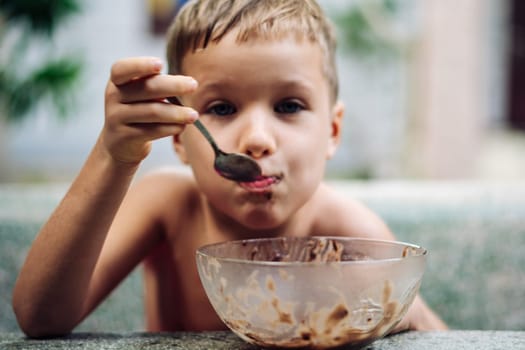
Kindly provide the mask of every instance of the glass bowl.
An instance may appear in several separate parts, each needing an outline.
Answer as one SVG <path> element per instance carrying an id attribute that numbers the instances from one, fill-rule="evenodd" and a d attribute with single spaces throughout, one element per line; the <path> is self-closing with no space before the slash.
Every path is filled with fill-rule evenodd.
<path id="1" fill-rule="evenodd" d="M 222 321 L 235 333 L 247 342 L 265 347 L 325 349 L 344 345 L 359 348 L 387 334 L 402 319 L 417 294 L 426 264 L 426 249 L 408 243 L 341 237 L 281 237 L 275 238 L 232 241 L 203 246 L 197 250 L 197 265 L 201 281 L 211 303 Z"/>

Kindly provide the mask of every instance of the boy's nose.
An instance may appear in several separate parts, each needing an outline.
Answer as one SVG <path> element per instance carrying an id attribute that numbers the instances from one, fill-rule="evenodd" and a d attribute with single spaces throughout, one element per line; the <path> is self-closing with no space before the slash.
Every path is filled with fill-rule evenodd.
<path id="1" fill-rule="evenodd" d="M 250 156 L 255 159 L 270 155 L 274 153 L 276 148 L 276 141 L 273 134 L 271 122 L 268 120 L 269 116 L 265 116 L 264 113 L 258 112 L 260 113 L 251 113 L 250 115 L 244 116 L 243 125 L 240 138 L 240 148 L 241 152 Z"/>

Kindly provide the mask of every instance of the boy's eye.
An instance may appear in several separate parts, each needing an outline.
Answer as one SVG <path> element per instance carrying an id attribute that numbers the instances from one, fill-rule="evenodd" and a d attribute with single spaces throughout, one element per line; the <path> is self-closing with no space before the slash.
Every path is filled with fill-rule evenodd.
<path id="1" fill-rule="evenodd" d="M 226 103 L 218 103 L 208 108 L 207 113 L 212 114 L 219 116 L 227 116 L 236 113 L 236 109 L 233 105 Z"/>
<path id="2" fill-rule="evenodd" d="M 274 108 L 275 112 L 280 113 L 287 114 L 291 114 L 296 113 L 304 109 L 304 107 L 299 103 L 295 101 L 285 101 L 278 103 Z"/>

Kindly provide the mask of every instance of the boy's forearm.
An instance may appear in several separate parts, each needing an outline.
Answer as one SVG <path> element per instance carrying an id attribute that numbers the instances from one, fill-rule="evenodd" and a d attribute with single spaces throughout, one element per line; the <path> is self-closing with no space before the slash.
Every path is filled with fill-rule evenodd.
<path id="1" fill-rule="evenodd" d="M 428 331 L 447 330 L 448 326 L 428 306 L 419 294 L 418 294 L 409 309 L 408 312 L 403 319 L 395 328 L 391 333 L 395 333 L 407 330 Z"/>
<path id="2" fill-rule="evenodd" d="M 411 320 L 411 329 L 416 330 L 424 331 L 437 330 L 447 330 L 448 326 L 440 318 L 425 302 L 419 294 L 415 299 L 414 304 L 415 308 L 414 309 L 413 320 Z"/>
<path id="3" fill-rule="evenodd" d="M 108 230 L 136 171 L 137 165 L 120 164 L 112 160 L 101 145 L 99 139 L 80 173 L 57 208 L 39 233 L 29 252 L 13 291 L 13 307 L 21 328 L 29 336 L 46 336 L 67 333 L 80 322 L 85 307 L 84 302 L 92 274 Z"/>

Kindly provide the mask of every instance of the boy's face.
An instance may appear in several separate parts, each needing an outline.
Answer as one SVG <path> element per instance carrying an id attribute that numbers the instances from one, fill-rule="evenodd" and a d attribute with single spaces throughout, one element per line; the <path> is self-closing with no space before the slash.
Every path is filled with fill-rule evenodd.
<path id="1" fill-rule="evenodd" d="M 175 138 L 175 147 L 182 161 L 191 166 L 199 186 L 215 209 L 233 218 L 247 228 L 258 229 L 271 229 L 283 224 L 293 214 L 313 195 L 324 175 L 326 160 L 333 155 L 339 140 L 343 109 L 340 104 L 332 105 L 327 81 L 322 72 L 323 56 L 319 47 L 307 41 L 299 42 L 291 38 L 280 41 L 260 40 L 244 43 L 235 43 L 235 32 L 227 34 L 218 44 L 210 44 L 206 49 L 185 55 L 182 67 L 183 74 L 194 77 L 200 84 L 195 93 L 184 97 L 183 103 L 196 109 L 200 114 L 201 121 L 205 124 L 223 151 L 247 154 L 254 158 L 262 168 L 265 179 L 254 183 L 236 183 L 218 176 L 213 168 L 214 155 L 211 147 L 193 125 L 188 126 L 180 136 Z"/>

